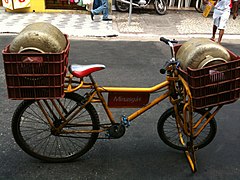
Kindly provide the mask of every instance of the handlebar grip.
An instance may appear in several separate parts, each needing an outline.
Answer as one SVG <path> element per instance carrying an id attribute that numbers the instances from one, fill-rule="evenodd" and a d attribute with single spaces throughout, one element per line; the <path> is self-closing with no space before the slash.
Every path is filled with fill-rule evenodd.
<path id="1" fill-rule="evenodd" d="M 168 43 L 170 40 L 163 37 L 160 37 L 160 41 L 164 42 L 164 43 L 168 44 Z"/>
<path id="2" fill-rule="evenodd" d="M 160 73 L 163 74 L 167 73 L 166 72 L 167 67 L 171 64 L 168 62 L 166 62 L 164 66 L 160 69 Z"/>
<path id="3" fill-rule="evenodd" d="M 167 44 L 168 44 L 168 42 L 174 43 L 178 43 L 178 41 L 174 39 L 172 40 L 167 39 L 163 37 L 161 37 L 160 40 L 161 41 Z"/>

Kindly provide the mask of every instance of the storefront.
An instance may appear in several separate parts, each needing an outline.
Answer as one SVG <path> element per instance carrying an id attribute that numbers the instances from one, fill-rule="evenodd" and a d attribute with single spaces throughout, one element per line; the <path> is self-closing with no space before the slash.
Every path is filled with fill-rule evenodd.
<path id="1" fill-rule="evenodd" d="M 74 10 L 81 10 L 86 9 L 82 7 L 77 5 L 78 2 L 79 4 L 79 1 L 71 2 L 67 0 L 45 0 L 45 3 L 46 9 L 59 9 Z"/>
<path id="2" fill-rule="evenodd" d="M 70 11 L 74 13 L 87 13 L 86 8 L 78 5 L 79 0 L 0 0 L 0 6 L 2 6 L 9 12 L 68 12 Z M 166 0 L 167 4 L 169 8 L 173 7 L 174 8 L 178 7 L 179 9 L 183 8 L 194 7 L 196 1 L 194 0 Z M 109 4 L 109 10 L 111 13 L 112 9 L 112 5 L 116 4 L 115 3 L 115 0 L 108 0 Z M 92 1 L 94 0 L 90 0 L 88 1 Z"/>
<path id="3" fill-rule="evenodd" d="M 84 13 L 85 10 L 86 12 L 86 8 L 81 6 L 77 5 L 79 1 L 77 0 L 1 0 L 1 2 L 6 11 L 11 12 L 56 12 L 73 11 L 77 13 Z"/>

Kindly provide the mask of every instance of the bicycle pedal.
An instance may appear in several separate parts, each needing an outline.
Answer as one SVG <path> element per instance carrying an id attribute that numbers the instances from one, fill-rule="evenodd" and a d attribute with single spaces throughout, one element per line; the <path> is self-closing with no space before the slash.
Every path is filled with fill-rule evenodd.
<path id="1" fill-rule="evenodd" d="M 123 115 L 122 117 L 122 121 L 121 122 L 124 126 L 129 127 L 130 126 L 130 122 L 127 118 L 127 117 Z"/>

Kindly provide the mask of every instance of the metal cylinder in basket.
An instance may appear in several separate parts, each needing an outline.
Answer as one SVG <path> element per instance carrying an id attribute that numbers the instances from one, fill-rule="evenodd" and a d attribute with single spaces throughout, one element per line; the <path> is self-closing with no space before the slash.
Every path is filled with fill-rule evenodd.
<path id="1" fill-rule="evenodd" d="M 63 34 L 50 24 L 46 23 L 42 23 L 41 26 L 44 25 L 48 27 L 48 31 L 44 30 L 44 37 L 42 32 L 44 28 L 35 28 L 40 25 L 36 23 L 32 25 L 33 29 L 28 27 L 28 29 L 21 32 L 25 34 L 21 40 L 21 33 L 14 39 L 12 43 L 5 47 L 2 53 L 3 57 L 6 80 L 8 95 L 9 99 L 21 100 L 40 99 L 53 99 L 60 98 L 64 96 L 64 79 L 67 71 L 68 59 L 70 44 L 67 35 Z M 46 52 L 46 50 L 41 50 L 41 47 L 44 47 L 44 43 L 49 40 L 52 34 L 48 34 L 48 32 L 52 32 L 54 28 L 55 35 L 57 31 L 58 38 L 60 35 L 65 41 L 63 48 L 58 51 L 52 52 Z M 17 42 L 17 47 L 15 44 L 14 49 L 21 47 L 18 49 L 13 51 L 10 46 L 15 42 Z M 24 40 L 24 36 L 28 36 L 29 44 L 25 41 Z M 34 36 L 38 36 L 38 37 L 43 44 L 40 44 Z M 32 43 L 35 38 L 35 48 Z M 55 38 L 57 43 L 57 39 Z M 40 45 L 38 48 L 38 44 Z"/>
<path id="2" fill-rule="evenodd" d="M 185 80 L 187 82 L 191 92 L 192 98 L 192 104 L 194 109 L 198 109 L 209 108 L 221 105 L 232 103 L 239 99 L 240 91 L 240 56 L 235 55 L 234 53 L 227 49 L 221 51 L 225 52 L 220 52 L 218 48 L 215 54 L 211 54 L 209 61 L 208 59 L 209 64 L 205 66 L 199 67 L 204 64 L 199 61 L 198 65 L 194 68 L 189 66 L 184 68 L 184 66 L 179 68 L 179 73 Z M 206 41 L 212 49 L 217 49 L 220 45 L 214 42 Z M 201 48 L 199 44 L 195 44 L 197 45 L 191 49 L 192 53 L 197 52 L 200 47 Z M 178 52 L 182 45 L 175 45 L 176 58 L 178 59 Z M 228 60 L 225 55 L 227 51 L 229 58 Z M 195 39 L 196 40 L 191 40 L 194 42 L 199 41 Z M 224 58 L 218 55 L 221 54 Z M 206 59 L 209 58 L 207 54 Z M 185 48 L 185 53 L 187 51 Z M 214 64 L 214 60 L 216 60 Z M 181 59 L 180 62 L 181 65 Z"/>

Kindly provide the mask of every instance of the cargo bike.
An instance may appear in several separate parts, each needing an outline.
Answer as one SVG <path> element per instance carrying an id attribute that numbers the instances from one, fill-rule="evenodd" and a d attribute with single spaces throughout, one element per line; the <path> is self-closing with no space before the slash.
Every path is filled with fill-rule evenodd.
<path id="1" fill-rule="evenodd" d="M 196 173 L 196 151 L 206 146 L 214 139 L 217 128 L 214 117 L 223 105 L 235 102 L 239 98 L 240 78 L 240 57 L 228 50 L 232 61 L 198 69 L 194 69 L 188 68 L 184 70 L 180 67 L 179 62 L 176 58 L 176 53 L 182 45 L 175 40 L 170 40 L 162 37 L 160 40 L 170 46 L 172 56 L 160 70 L 160 73 L 166 74 L 166 80 L 154 86 L 145 88 L 139 87 L 103 87 L 98 85 L 93 76 L 94 72 L 105 69 L 105 65 L 99 64 L 84 65 L 72 64 L 68 65 L 68 57 L 70 46 L 69 41 L 65 35 L 67 41 L 66 49 L 59 53 L 37 53 L 33 52 L 11 53 L 8 46 L 2 51 L 9 99 L 19 100 L 23 100 L 18 106 L 13 115 L 12 120 L 12 132 L 15 140 L 20 147 L 28 154 L 40 160 L 50 162 L 64 162 L 71 161 L 83 155 L 90 150 L 98 138 L 102 138 L 113 139 L 122 137 L 124 135 L 126 128 L 130 126 L 130 122 L 165 99 L 168 98 L 172 106 L 161 115 L 157 126 L 157 130 L 160 137 L 164 143 L 173 148 L 184 152 L 186 156 L 192 171 Z M 119 121 L 115 120 L 110 108 L 137 108 L 137 110 L 128 116 L 122 116 Z M 99 103 L 106 112 L 109 122 L 104 124 L 99 118 L 94 104 Z M 160 94 L 149 102 L 149 96 L 154 93 Z M 24 62 L 25 58 L 39 61 Z M 82 95 L 78 94 L 80 89 L 86 92 Z M 215 73 L 208 73 L 213 70 Z M 41 63 L 38 59 L 42 59 Z M 107 98 L 103 94 L 107 94 Z"/>

